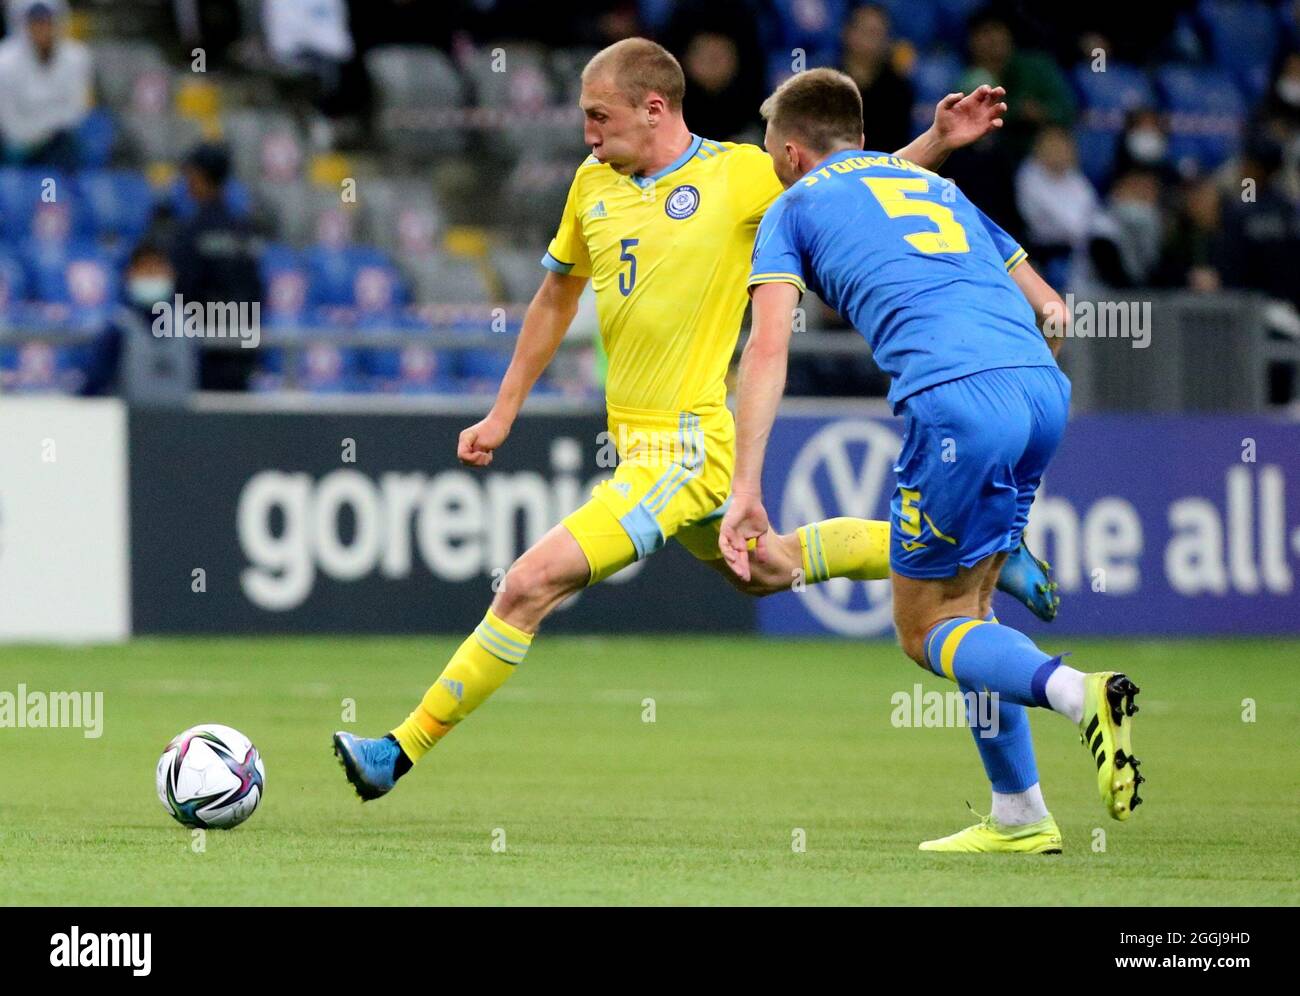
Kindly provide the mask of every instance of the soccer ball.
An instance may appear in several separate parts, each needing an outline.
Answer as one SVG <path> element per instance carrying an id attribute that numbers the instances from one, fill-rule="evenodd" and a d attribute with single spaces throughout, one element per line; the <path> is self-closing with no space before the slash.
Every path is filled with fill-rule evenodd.
<path id="1" fill-rule="evenodd" d="M 248 819 L 257 808 L 264 792 L 266 775 L 261 757 L 249 739 L 231 727 L 215 724 L 204 724 L 185 730 L 169 742 L 157 765 L 156 786 L 162 805 L 172 817 L 187 827 L 231 829 Z"/>

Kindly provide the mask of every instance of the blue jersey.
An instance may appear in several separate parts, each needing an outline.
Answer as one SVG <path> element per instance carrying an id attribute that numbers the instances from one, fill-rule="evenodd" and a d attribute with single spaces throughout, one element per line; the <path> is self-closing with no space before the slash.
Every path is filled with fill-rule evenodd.
<path id="1" fill-rule="evenodd" d="M 1009 275 L 1027 257 L 1024 249 L 973 205 L 952 182 L 897 156 L 846 149 L 831 156 L 780 196 L 763 218 L 756 239 L 749 285 L 787 281 L 803 291 L 809 288 L 866 336 L 878 365 L 893 378 L 888 398 L 896 410 L 905 398 L 931 386 L 989 369 L 1056 365 L 1027 300 Z"/>

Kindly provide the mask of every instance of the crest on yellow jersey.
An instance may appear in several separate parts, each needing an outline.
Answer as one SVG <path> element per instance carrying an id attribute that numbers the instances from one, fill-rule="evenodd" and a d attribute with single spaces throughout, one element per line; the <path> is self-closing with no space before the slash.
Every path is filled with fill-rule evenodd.
<path id="1" fill-rule="evenodd" d="M 700 201 L 700 194 L 698 189 L 691 185 L 680 185 L 672 190 L 665 202 L 665 212 L 671 218 L 679 220 L 689 217 L 698 209 Z"/>

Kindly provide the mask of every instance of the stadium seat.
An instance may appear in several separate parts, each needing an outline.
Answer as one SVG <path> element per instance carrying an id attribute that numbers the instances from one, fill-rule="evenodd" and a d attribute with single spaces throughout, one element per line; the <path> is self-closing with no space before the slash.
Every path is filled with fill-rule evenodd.
<path id="1" fill-rule="evenodd" d="M 636 4 L 638 20 L 642 27 L 651 35 L 658 35 L 667 25 L 672 15 L 674 6 L 674 0 L 637 0 Z"/>
<path id="2" fill-rule="evenodd" d="M 85 225 L 84 216 L 79 212 L 75 178 L 71 175 L 45 168 L 25 167 L 0 167 L 0 234 L 13 244 L 38 233 L 48 239 L 67 238 Z"/>
<path id="3" fill-rule="evenodd" d="M 30 238 L 22 243 L 21 255 L 25 264 L 27 285 L 31 299 L 45 303 L 65 305 L 102 314 L 117 301 L 117 275 L 111 259 L 103 250 L 92 242 L 80 240 L 61 242 Z"/>
<path id="4" fill-rule="evenodd" d="M 124 170 L 93 170 L 80 173 L 77 183 L 93 233 L 99 238 L 118 238 L 133 242 L 138 241 L 147 229 L 153 210 L 153 192 L 146 178 L 140 173 Z"/>
<path id="5" fill-rule="evenodd" d="M 158 48 L 150 43 L 136 40 L 128 41 L 113 40 L 96 42 L 91 46 L 98 90 L 110 108 L 120 111 L 126 109 L 134 98 L 136 81 L 143 74 L 165 70 L 166 64 Z"/>
<path id="6" fill-rule="evenodd" d="M 57 345 L 44 342 L 29 341 L 18 345 L 0 347 L 0 389 L 6 393 L 71 393 L 79 389 L 85 378 L 83 364 L 84 350 L 78 347 Z"/>
<path id="7" fill-rule="evenodd" d="M 1197 11 L 1198 17 L 1209 43 L 1209 55 L 1218 67 L 1232 74 L 1254 101 L 1266 91 L 1279 37 L 1274 9 L 1257 0 L 1202 0 Z"/>
<path id="8" fill-rule="evenodd" d="M 428 115 L 429 110 L 455 110 L 465 106 L 466 88 L 450 58 L 429 47 L 392 45 L 374 48 L 365 55 L 365 64 L 379 96 L 379 130 L 391 148 L 407 155 L 460 152 L 465 144 L 464 131 Z"/>
<path id="9" fill-rule="evenodd" d="M 1109 111 L 1125 113 L 1140 108 L 1155 107 L 1157 103 L 1155 93 L 1145 72 L 1139 68 L 1108 60 L 1104 71 L 1093 71 L 1089 63 L 1081 63 L 1074 69 L 1073 80 L 1084 110 Z"/>
<path id="10" fill-rule="evenodd" d="M 823 64 L 812 60 L 813 54 L 828 55 L 833 60 L 840 47 L 840 32 L 851 5 L 848 0 L 773 0 L 771 6 L 776 18 L 776 36 L 774 40 L 788 69 L 790 51 L 800 49 L 807 53 L 809 66 Z"/>
<path id="11" fill-rule="evenodd" d="M 891 23 L 891 33 L 896 38 L 906 39 L 919 49 L 928 49 L 935 43 L 939 32 L 939 11 L 933 0 L 877 0 L 888 13 Z"/>
<path id="12" fill-rule="evenodd" d="M 492 298 L 482 270 L 476 262 L 436 251 L 407 258 L 406 263 L 417 301 L 421 303 L 440 304 L 471 304 L 486 303 Z"/>
<path id="13" fill-rule="evenodd" d="M 0 317 L 8 317 L 12 315 L 12 309 L 27 298 L 26 283 L 26 275 L 20 261 L 8 252 L 0 251 Z"/>
<path id="14" fill-rule="evenodd" d="M 362 328 L 391 327 L 398 311 L 406 302 L 405 288 L 400 274 L 385 254 L 375 248 L 354 246 L 335 247 L 316 245 L 303 254 L 310 280 L 310 298 L 316 320 L 326 324 L 357 326 Z"/>
<path id="15" fill-rule="evenodd" d="M 298 390 L 324 394 L 349 393 L 366 390 L 367 385 L 361 366 L 360 355 L 357 350 L 342 347 L 322 337 L 304 342 L 297 346 L 276 346 L 259 349 L 258 369 L 251 382 L 255 391 Z"/>
<path id="16" fill-rule="evenodd" d="M 444 217 L 427 180 L 378 177 L 368 177 L 358 180 L 358 201 L 362 209 L 361 234 L 371 243 L 391 252 L 416 253 L 431 251 L 444 225 Z"/>
<path id="17" fill-rule="evenodd" d="M 510 303 L 528 303 L 537 290 L 546 271 L 540 264 L 545 249 L 498 248 L 494 250 L 491 257 L 493 266 L 506 292 L 506 300 Z"/>
<path id="18" fill-rule="evenodd" d="M 1121 130 L 1107 127 L 1092 127 L 1085 125 L 1076 129 L 1075 135 L 1080 167 L 1089 180 L 1100 190 L 1106 190 L 1113 172 L 1115 156 Z"/>
<path id="19" fill-rule="evenodd" d="M 1245 112 L 1245 103 L 1232 77 L 1222 70 L 1175 64 L 1157 69 L 1156 79 L 1166 107 L 1171 113 L 1170 157 L 1176 162 L 1193 161 L 1203 169 L 1213 169 L 1234 153 L 1238 144 L 1241 121 Z"/>
<path id="20" fill-rule="evenodd" d="M 937 0 L 937 40 L 956 52 L 965 51 L 967 35 L 966 26 L 971 16 L 986 5 L 986 0 Z"/>
<path id="21" fill-rule="evenodd" d="M 263 250 L 258 264 L 265 293 L 261 319 L 271 330 L 296 331 L 306 324 L 310 297 L 310 279 L 307 267 L 296 250 L 287 245 L 269 244 Z"/>
<path id="22" fill-rule="evenodd" d="M 362 367 L 372 389 L 387 393 L 422 394 L 454 391 L 456 387 L 454 354 L 443 353 L 420 341 L 418 336 L 428 330 L 422 323 L 412 325 L 408 318 L 406 331 L 411 334 L 412 342 L 399 348 L 377 348 L 363 350 Z"/>
<path id="23" fill-rule="evenodd" d="M 933 116 L 935 104 L 947 94 L 954 91 L 960 79 L 962 71 L 961 62 L 951 54 L 941 52 L 917 57 L 910 78 L 915 92 L 913 114 L 914 123 L 923 129 L 929 126 Z"/>
<path id="24" fill-rule="evenodd" d="M 91 110 L 77 128 L 76 135 L 79 150 L 80 164 L 83 168 L 99 169 L 107 167 L 111 159 L 116 138 L 116 126 L 111 114 L 102 107 Z"/>

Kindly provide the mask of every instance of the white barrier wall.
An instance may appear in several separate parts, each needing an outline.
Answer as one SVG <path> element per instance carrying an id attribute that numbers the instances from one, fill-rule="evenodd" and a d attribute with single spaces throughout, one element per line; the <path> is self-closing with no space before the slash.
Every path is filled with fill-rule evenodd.
<path id="1" fill-rule="evenodd" d="M 130 632 L 128 553 L 126 409 L 116 400 L 44 398 L 20 399 L 0 398 L 0 641 L 114 641 L 127 639 Z"/>

